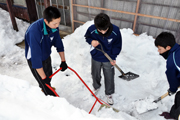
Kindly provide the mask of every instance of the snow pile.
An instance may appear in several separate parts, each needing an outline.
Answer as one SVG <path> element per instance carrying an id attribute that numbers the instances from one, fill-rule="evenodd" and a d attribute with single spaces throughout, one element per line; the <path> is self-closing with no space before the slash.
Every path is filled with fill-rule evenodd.
<path id="1" fill-rule="evenodd" d="M 24 40 L 24 33 L 29 25 L 30 24 L 26 24 L 28 23 L 21 21 L 23 20 L 16 19 L 16 23 L 17 21 L 19 31 L 18 32 L 14 30 L 13 29 L 13 28 L 10 17 L 9 13 L 5 11 L 0 8 L 1 13 L 0 16 L 0 23 L 1 27 L 0 38 L 0 56 L 7 54 L 10 52 L 15 51 L 16 51 L 20 48 L 16 48 L 18 47 L 14 45 Z"/>
<path id="2" fill-rule="evenodd" d="M 93 115 L 90 115 L 86 112 L 75 107 L 68 103 L 66 99 L 62 97 L 58 97 L 46 96 L 42 93 L 39 87 L 30 85 L 27 81 L 22 80 L 14 78 L 4 75 L 0 75 L 1 80 L 0 83 L 0 94 L 1 92 L 0 101 L 0 119 L 3 120 L 33 120 L 31 119 L 38 120 L 47 120 L 51 119 L 55 120 L 64 119 L 77 119 L 87 120 L 91 119 L 96 120 L 101 120 L 101 118 L 99 118 Z M 136 120 L 126 114 L 122 113 L 118 113 L 123 115 L 124 117 L 118 116 L 123 120 L 127 120 L 123 118 L 125 118 L 134 120 Z M 106 113 L 109 112 L 107 111 L 112 112 L 112 110 L 106 110 L 105 108 Z M 111 117 L 106 119 L 111 120 Z M 105 118 L 102 119 L 106 120 Z M 106 115 L 108 118 L 107 114 Z"/>

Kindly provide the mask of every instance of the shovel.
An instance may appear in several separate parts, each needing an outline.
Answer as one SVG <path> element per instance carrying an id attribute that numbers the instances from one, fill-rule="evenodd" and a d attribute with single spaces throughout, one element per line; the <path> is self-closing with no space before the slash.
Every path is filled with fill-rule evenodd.
<path id="1" fill-rule="evenodd" d="M 129 81 L 134 79 L 140 76 L 136 74 L 131 72 L 125 73 L 119 68 L 117 64 L 113 65 L 120 71 L 122 75 L 120 76 L 119 77 L 125 80 Z M 104 51 L 101 43 L 99 42 L 101 49 L 97 48 L 96 47 L 97 50 L 102 52 L 110 62 L 114 62 L 113 61 L 109 55 Z"/>
<path id="2" fill-rule="evenodd" d="M 164 98 L 168 96 L 168 92 L 167 92 L 155 100 L 151 103 L 150 104 L 149 106 L 152 106 L 151 108 L 146 110 L 146 111 L 141 112 L 137 112 L 140 114 L 150 111 L 154 110 L 158 108 L 158 106 L 154 107 L 153 106 L 153 104 L 155 104 L 162 100 Z M 180 86 L 178 87 L 179 89 L 180 87 Z M 142 101 L 144 100 L 139 100 Z M 138 110 L 137 109 L 137 111 L 138 111 Z"/>
<path id="3" fill-rule="evenodd" d="M 152 102 L 155 102 L 156 103 L 160 101 L 167 96 L 168 96 L 168 92 L 165 93 L 165 94 L 161 96 L 157 99 Z"/>
<path id="4" fill-rule="evenodd" d="M 155 104 L 162 100 L 164 98 L 168 96 L 168 92 L 166 92 L 166 93 L 159 97 L 151 103 L 150 104 L 149 106 L 153 106 L 153 104 Z M 153 110 L 158 109 L 158 106 L 154 107 L 149 108 L 151 109 L 147 109 L 147 110 L 142 112 L 141 110 L 141 112 L 137 110 L 138 113 L 141 114 L 148 112 Z M 142 101 L 144 100 L 139 100 Z M 178 88 L 180 88 L 179 86 Z"/>
<path id="5" fill-rule="evenodd" d="M 101 105 L 98 111 L 102 109 L 104 107 L 108 108 L 112 108 L 115 112 L 119 112 L 119 110 L 115 108 L 114 108 L 107 103 L 97 97 L 91 90 L 83 80 L 78 74 L 76 71 L 69 67 L 68 68 L 68 69 L 75 73 L 77 76 L 86 87 L 91 93 L 95 98 L 96 100 L 93 105 L 89 112 L 89 115 L 91 113 L 93 109 L 97 102 L 99 102 Z M 53 73 L 50 77 L 51 78 L 58 72 L 63 68 L 59 68 L 58 70 Z"/>

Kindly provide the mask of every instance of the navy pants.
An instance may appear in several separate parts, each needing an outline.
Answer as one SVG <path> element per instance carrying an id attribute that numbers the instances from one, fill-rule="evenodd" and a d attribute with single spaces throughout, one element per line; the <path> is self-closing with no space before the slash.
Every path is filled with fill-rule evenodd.
<path id="1" fill-rule="evenodd" d="M 40 88 L 42 88 L 42 89 L 46 96 L 47 95 L 51 95 L 56 96 L 54 92 L 49 89 L 45 84 L 49 84 L 47 85 L 51 86 L 51 78 L 50 81 L 46 81 L 46 82 L 42 80 L 36 69 L 32 68 L 32 64 L 30 60 L 28 60 L 28 64 L 33 75 L 34 76 L 38 83 Z M 52 68 L 51 61 L 51 57 L 49 57 L 49 58 L 42 62 L 43 66 L 43 69 L 47 77 L 50 77 L 48 76 L 52 75 Z"/>
<path id="2" fill-rule="evenodd" d="M 174 104 L 171 109 L 170 112 L 170 116 L 176 119 L 177 120 L 178 120 L 180 113 L 180 91 L 178 91 L 175 96 L 175 99 Z"/>
<path id="3" fill-rule="evenodd" d="M 101 83 L 101 69 L 103 69 L 104 78 L 105 86 L 105 93 L 106 95 L 110 95 L 114 93 L 114 88 L 115 90 L 114 83 L 114 74 L 115 74 L 114 70 L 114 66 L 112 66 L 110 62 L 99 62 L 92 59 L 91 74 L 92 74 L 93 84 L 94 89 L 96 89 L 100 88 L 101 84 L 100 81 Z"/>

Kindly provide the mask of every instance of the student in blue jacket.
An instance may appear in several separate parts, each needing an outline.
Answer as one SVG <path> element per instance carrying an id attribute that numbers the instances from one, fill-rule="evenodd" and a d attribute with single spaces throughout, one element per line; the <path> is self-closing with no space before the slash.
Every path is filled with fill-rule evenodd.
<path id="1" fill-rule="evenodd" d="M 32 73 L 45 94 L 45 95 L 49 95 L 56 96 L 53 90 L 49 89 L 45 84 L 47 84 L 51 87 L 51 80 L 49 77 L 52 73 L 51 58 L 50 56 L 51 52 L 51 48 L 52 46 L 56 47 L 57 51 L 60 55 L 61 61 L 60 67 L 62 67 L 61 71 L 65 71 L 67 68 L 67 66 L 64 53 L 64 49 L 62 41 L 59 34 L 59 29 L 58 27 L 60 23 L 61 19 L 61 15 L 58 9 L 54 7 L 50 6 L 44 10 L 43 14 L 43 18 L 40 19 L 31 24 L 27 30 L 25 34 L 25 56 L 27 60 Z"/>
<path id="2" fill-rule="evenodd" d="M 85 34 L 86 42 L 90 44 L 91 46 L 90 52 L 92 57 L 91 68 L 91 72 L 93 81 L 94 93 L 96 96 L 101 86 L 101 82 L 100 84 L 101 78 L 101 68 L 103 69 L 105 85 L 105 92 L 107 99 L 107 103 L 111 105 L 113 105 L 114 101 L 113 103 L 112 93 L 113 94 L 115 90 L 114 83 L 114 74 L 115 74 L 114 70 L 114 66 L 116 62 L 116 58 L 119 53 L 120 53 L 122 44 L 121 34 L 119 28 L 116 26 L 112 24 L 111 24 L 109 16 L 103 13 L 100 13 L 95 17 L 94 22 L 95 24 L 90 26 Z M 113 60 L 113 62 L 111 62 L 106 58 L 102 52 L 95 49 L 96 47 L 100 49 L 100 47 L 99 43 L 101 43 L 104 50 Z"/>
<path id="3" fill-rule="evenodd" d="M 176 42 L 173 34 L 172 34 L 168 32 L 162 32 L 162 33 L 158 35 L 155 41 L 155 45 L 158 49 L 158 52 L 167 60 L 166 63 L 166 74 L 169 85 L 169 87 L 168 92 L 170 96 L 175 93 L 180 85 L 180 47 Z M 176 118 L 172 115 L 174 114 L 173 109 L 177 109 L 176 108 L 172 108 L 170 113 L 171 117 Z M 176 101 L 175 103 L 177 103 Z"/>

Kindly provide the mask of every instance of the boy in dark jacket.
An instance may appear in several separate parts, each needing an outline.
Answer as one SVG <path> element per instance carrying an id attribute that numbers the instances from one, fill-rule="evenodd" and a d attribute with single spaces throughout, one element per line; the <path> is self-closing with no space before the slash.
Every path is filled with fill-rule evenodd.
<path id="1" fill-rule="evenodd" d="M 56 96 L 55 92 L 51 88 L 47 87 L 47 85 L 51 86 L 50 81 L 51 83 L 51 79 L 48 77 L 52 74 L 51 57 L 50 58 L 51 51 L 51 47 L 54 46 L 56 47 L 57 51 L 59 54 L 61 59 L 61 63 L 60 67 L 62 67 L 62 71 L 66 70 L 67 66 L 64 53 L 64 49 L 62 41 L 59 34 L 59 29 L 58 27 L 60 23 L 61 19 L 61 15 L 58 9 L 54 7 L 50 6 L 51 7 L 46 8 L 43 13 L 43 18 L 40 19 L 31 24 L 27 30 L 25 34 L 25 56 L 27 60 L 32 73 L 37 81 L 45 94 L 45 95 L 49 95 Z"/>
<path id="2" fill-rule="evenodd" d="M 158 52 L 167 60 L 166 65 L 166 74 L 169 85 L 168 93 L 170 96 L 175 93 L 180 85 L 180 54 L 180 47 L 176 42 L 173 34 L 172 34 L 168 32 L 162 32 L 162 33 L 158 35 L 155 41 L 155 45 L 158 49 Z M 175 118 L 172 116 L 171 116 L 171 117 Z"/>
<path id="3" fill-rule="evenodd" d="M 116 62 L 116 58 L 119 53 L 120 53 L 122 44 L 121 34 L 118 27 L 112 24 L 111 23 L 109 18 L 108 15 L 104 14 L 105 13 L 100 13 L 95 17 L 94 22 L 95 24 L 89 27 L 85 35 L 86 41 L 86 42 L 90 44 L 91 46 L 90 52 L 92 57 L 92 63 L 91 70 L 93 82 L 94 92 L 96 95 L 101 85 L 100 81 L 101 79 L 101 67 L 103 70 L 105 82 L 105 93 L 107 97 L 107 100 L 108 104 L 112 105 L 113 103 L 112 95 L 114 92 L 114 70 L 114 66 Z M 101 48 L 99 44 L 100 43 L 101 44 L 104 50 L 113 60 L 113 62 L 111 62 L 106 58 L 102 52 L 97 50 L 96 48 L 102 49 Z"/>

